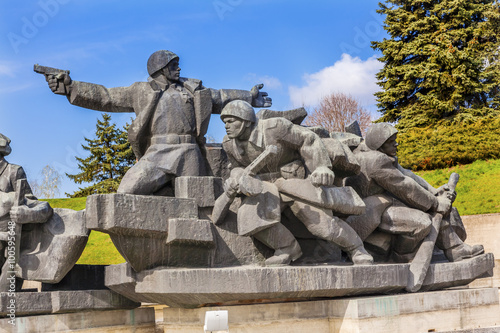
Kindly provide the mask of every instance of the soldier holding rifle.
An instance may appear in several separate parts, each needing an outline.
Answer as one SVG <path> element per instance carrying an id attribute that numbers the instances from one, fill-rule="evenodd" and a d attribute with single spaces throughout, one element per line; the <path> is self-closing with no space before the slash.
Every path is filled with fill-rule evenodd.
<path id="1" fill-rule="evenodd" d="M 318 135 L 281 117 L 257 120 L 252 106 L 244 101 L 232 101 L 222 110 L 221 117 L 225 124 L 227 135 L 224 139 L 223 146 L 232 165 L 231 177 L 226 181 L 224 194 L 217 200 L 212 218 L 215 223 L 221 222 L 228 197 L 233 198 L 239 194 L 243 199 L 238 211 L 238 230 L 240 235 L 252 235 L 275 250 L 275 255 L 266 261 L 266 265 L 279 265 L 288 264 L 300 256 L 300 248 L 288 229 L 280 224 L 282 211 L 287 206 L 315 237 L 334 243 L 347 253 L 354 264 L 371 264 L 374 260 L 366 251 L 361 240 L 354 230 L 340 218 L 333 215 L 328 200 L 315 200 L 314 198 L 325 198 L 328 191 L 333 189 L 334 175 L 328 152 Z M 252 173 L 245 169 L 266 152 L 270 146 L 277 146 L 274 156 Z M 344 212 L 351 210 L 349 202 L 350 197 L 345 199 Z M 314 195 L 303 195 L 310 193 Z"/>
<path id="2" fill-rule="evenodd" d="M 378 214 L 355 217 L 349 219 L 364 240 L 375 229 L 393 236 L 392 256 L 395 261 L 407 262 L 412 260 L 421 244 L 431 230 L 433 223 L 433 219 L 438 213 L 442 220 L 439 224 L 436 246 L 443 250 L 447 259 L 452 262 L 458 261 L 476 256 L 483 253 L 485 249 L 480 245 L 471 246 L 465 243 L 466 233 L 457 210 L 451 206 L 456 196 L 454 189 L 447 184 L 436 189 L 423 179 L 409 170 L 402 168 L 397 159 L 397 129 L 387 123 L 378 123 L 371 126 L 368 131 L 364 142 L 354 152 L 357 159 L 361 166 L 361 173 L 346 179 L 346 184 L 355 188 L 367 204 L 367 212 L 378 212 Z M 453 185 L 457 184 L 455 179 Z"/>

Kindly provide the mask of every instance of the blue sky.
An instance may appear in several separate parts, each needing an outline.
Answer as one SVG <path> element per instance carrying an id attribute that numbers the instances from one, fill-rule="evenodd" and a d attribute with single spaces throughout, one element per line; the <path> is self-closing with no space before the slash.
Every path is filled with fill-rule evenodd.
<path id="1" fill-rule="evenodd" d="M 33 72 L 33 63 L 70 70 L 74 80 L 103 84 L 108 87 L 123 86 L 147 79 L 146 63 L 150 54 L 159 49 L 171 50 L 180 56 L 181 76 L 201 79 L 206 87 L 248 89 L 262 81 L 273 100 L 273 110 L 283 110 L 304 105 L 312 107 L 326 94 L 340 91 L 352 94 L 377 117 L 373 93 L 378 90 L 375 74 L 383 66 L 376 59 L 379 54 L 370 48 L 370 41 L 384 39 L 383 17 L 376 13 L 379 1 L 359 0 L 344 1 L 246 0 L 125 1 L 109 0 L 46 0 L 26 1 L 3 1 L 0 5 L 0 132 L 11 138 L 13 151 L 8 158 L 9 162 L 22 165 L 31 179 L 37 179 L 45 165 L 50 165 L 62 174 L 78 172 L 75 156 L 86 157 L 80 146 L 84 136 L 92 137 L 100 113 L 70 105 L 65 97 L 52 94 L 43 76 Z M 225 133 L 218 116 L 212 116 L 209 134 L 219 142 Z M 65 177 L 60 195 L 77 190 L 78 186 Z M 112 120 L 120 125 L 130 120 L 133 114 L 112 114 Z"/>

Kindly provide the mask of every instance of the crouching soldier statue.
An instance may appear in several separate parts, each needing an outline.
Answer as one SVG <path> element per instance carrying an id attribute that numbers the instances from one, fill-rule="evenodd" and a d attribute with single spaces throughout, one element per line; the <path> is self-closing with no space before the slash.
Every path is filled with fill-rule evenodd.
<path id="1" fill-rule="evenodd" d="M 26 175 L 22 167 L 7 162 L 4 157 L 10 154 L 11 150 L 10 145 L 10 139 L 0 133 L 0 265 L 1 269 L 0 276 L 0 292 L 5 292 L 9 290 L 13 280 L 17 280 L 17 288 L 20 288 L 22 280 L 16 277 L 15 273 L 21 248 L 20 249 L 22 226 L 31 223 L 42 223 L 48 220 L 54 212 L 47 202 L 39 201 L 34 197 L 26 180 Z"/>
<path id="2" fill-rule="evenodd" d="M 240 235 L 251 235 L 275 251 L 275 255 L 266 261 L 266 265 L 285 265 L 301 256 L 300 248 L 294 236 L 281 223 L 281 213 L 287 206 L 315 237 L 334 243 L 347 253 L 354 264 L 371 264 L 374 260 L 366 251 L 360 238 L 348 224 L 333 214 L 331 208 L 322 206 L 321 201 L 314 204 L 298 198 L 304 197 L 302 191 L 327 189 L 333 185 L 334 175 L 328 152 L 318 135 L 303 127 L 294 124 L 283 118 L 257 119 L 251 105 L 244 101 L 234 101 L 227 104 L 222 111 L 221 118 L 225 124 L 227 135 L 223 141 L 223 148 L 227 153 L 232 169 L 230 178 L 225 182 L 225 192 L 217 199 L 211 219 L 216 223 L 222 221 L 232 199 L 238 195 L 242 196 L 242 201 L 237 214 L 238 231 Z"/>
<path id="3" fill-rule="evenodd" d="M 397 159 L 397 129 L 387 123 L 380 123 L 370 126 L 364 141 L 354 152 L 362 170 L 358 175 L 346 178 L 346 185 L 351 186 L 361 195 L 367 206 L 367 214 L 348 219 L 364 240 L 374 231 L 381 232 L 394 240 L 391 247 L 392 257 L 395 261 L 404 262 L 411 261 L 422 241 L 429 233 L 434 215 L 439 214 L 443 216 L 436 243 L 437 247 L 443 250 L 446 257 L 451 262 L 458 261 L 476 256 L 483 253 L 485 249 L 480 245 L 471 246 L 465 243 L 466 233 L 457 210 L 451 206 L 457 194 L 444 185 L 436 189 L 423 179 L 412 172 L 400 166 Z M 390 248 L 381 248 L 381 254 Z M 391 243 L 380 241 L 376 244 Z"/>

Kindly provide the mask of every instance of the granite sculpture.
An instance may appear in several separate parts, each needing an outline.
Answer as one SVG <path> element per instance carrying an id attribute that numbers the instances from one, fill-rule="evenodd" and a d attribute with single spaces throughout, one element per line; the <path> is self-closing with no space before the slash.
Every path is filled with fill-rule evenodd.
<path id="1" fill-rule="evenodd" d="M 235 99 L 247 101 L 256 107 L 269 107 L 272 103 L 266 92 L 259 92 L 263 84 L 254 86 L 250 91 L 227 89 L 217 90 L 203 87 L 201 80 L 184 78 L 180 77 L 179 58 L 175 53 L 161 49 L 150 56 L 147 63 L 147 70 L 150 76 L 147 82 L 137 82 L 128 87 L 108 88 L 101 85 L 71 80 L 68 70 L 56 74 L 50 70 L 40 70 L 40 66 L 35 65 L 35 70 L 45 74 L 49 86 L 54 93 L 66 95 L 71 104 L 95 110 L 109 112 L 134 112 L 136 116 L 129 129 L 128 138 L 138 161 L 125 175 L 118 189 L 118 193 L 147 195 L 172 193 L 171 180 L 177 176 L 205 176 L 213 174 L 206 162 L 205 137 L 210 115 L 220 113 L 226 103 Z"/>
<path id="2" fill-rule="evenodd" d="M 72 80 L 66 71 L 35 65 L 35 71 L 45 74 L 52 92 L 66 96 L 71 104 L 100 111 L 113 112 L 133 112 L 137 115 L 129 130 L 129 138 L 138 162 L 125 175 L 117 193 L 88 196 L 84 216 L 86 229 L 107 232 L 127 263 L 105 267 L 105 286 L 135 302 L 155 302 L 172 306 L 191 307 L 224 302 L 250 302 L 257 299 L 301 299 L 439 289 L 466 284 L 478 277 L 491 274 L 494 258 L 480 247 L 464 244 L 466 234 L 457 210 L 452 207 L 457 179 L 454 175 L 448 184 L 436 189 L 397 163 L 396 129 L 387 124 L 377 124 L 371 127 L 364 142 L 356 125 L 348 127 L 350 133 L 330 133 L 322 127 L 307 128 L 301 124 L 308 113 L 302 108 L 285 111 L 264 109 L 256 114 L 253 107 L 268 107 L 272 102 L 257 84 L 251 91 L 208 89 L 199 80 L 180 78 L 179 57 L 171 52 L 162 50 L 152 54 L 148 61 L 149 82 L 137 82 L 129 87 L 107 88 L 100 85 Z M 210 114 L 221 114 L 227 134 L 222 144 L 206 144 L 205 137 Z M 432 261 L 435 244 L 444 251 L 442 261 Z"/>
<path id="3" fill-rule="evenodd" d="M 86 244 L 89 232 L 85 225 L 84 212 L 77 212 L 67 209 L 52 209 L 47 202 L 37 200 L 27 182 L 25 172 L 21 166 L 11 164 L 5 160 L 5 156 L 9 155 L 11 151 L 9 138 L 4 135 L 0 134 L 0 200 L 1 204 L 0 213 L 0 262 L 2 266 L 0 277 L 0 292 L 5 292 L 11 289 L 13 278 L 17 280 L 16 289 L 20 288 L 23 280 L 35 280 L 52 283 L 59 282 L 78 260 Z"/>
<path id="4" fill-rule="evenodd" d="M 222 206 L 229 206 L 226 198 L 232 199 L 239 193 L 243 195 L 242 203 L 238 210 L 238 230 L 240 235 L 251 235 L 274 250 L 276 255 L 266 260 L 266 265 L 288 264 L 301 256 L 300 248 L 290 231 L 281 224 L 281 213 L 287 206 L 314 236 L 334 243 L 347 253 L 354 264 L 370 264 L 374 261 L 366 251 L 360 238 L 350 226 L 337 216 L 333 215 L 331 202 L 320 199 L 336 197 L 336 193 L 325 195 L 332 190 L 335 175 L 331 169 L 332 165 L 328 152 L 319 136 L 307 129 L 282 118 L 263 119 L 258 121 L 251 105 L 244 101 L 234 101 L 227 104 L 222 111 L 221 117 L 225 124 L 227 134 L 223 142 L 223 148 L 227 153 L 232 167 L 231 176 L 225 182 L 225 193 L 216 201 L 212 218 L 216 223 L 223 217 L 216 213 L 223 210 Z M 265 153 L 269 147 L 274 147 L 276 151 L 260 168 L 248 171 L 242 170 Z M 352 206 L 346 201 L 336 213 L 346 213 Z M 353 207 L 358 197 L 353 191 L 351 201 Z M 308 192 L 322 192 L 315 199 L 315 195 L 304 195 Z"/>
<path id="5" fill-rule="evenodd" d="M 367 238 L 375 231 L 386 234 L 386 238 L 395 238 L 390 248 L 385 247 L 379 248 L 380 252 L 385 251 L 385 255 L 391 255 L 393 260 L 397 262 L 407 262 L 412 260 L 421 242 L 429 233 L 432 223 L 432 217 L 440 213 L 443 217 L 436 246 L 444 251 L 444 255 L 451 262 L 458 261 L 478 255 L 485 251 L 481 245 L 471 246 L 465 243 L 466 233 L 457 210 L 452 205 L 457 193 L 450 189 L 448 183 L 436 189 L 423 179 L 409 170 L 402 168 L 397 161 L 397 130 L 391 125 L 387 123 L 379 123 L 371 126 L 367 133 L 365 141 L 353 152 L 361 166 L 361 172 L 357 175 L 346 178 L 346 185 L 352 186 L 365 200 L 368 212 L 377 210 L 379 214 L 370 214 L 352 217 L 350 222 L 356 225 L 359 233 L 363 239 Z M 380 205 L 386 209 L 377 209 Z"/>
<path id="6" fill-rule="evenodd" d="M 466 233 L 457 210 L 452 204 L 456 197 L 455 187 L 459 176 L 453 173 L 449 183 L 436 189 L 423 179 L 409 170 L 402 168 L 397 161 L 397 129 L 388 123 L 379 123 L 371 126 L 368 131 L 365 140 L 354 152 L 362 170 L 358 175 L 349 177 L 345 181 L 346 185 L 352 186 L 365 200 L 368 213 L 360 216 L 350 217 L 350 221 L 364 239 L 381 255 L 386 257 L 390 256 L 396 262 L 412 262 L 412 275 L 408 287 L 409 292 L 418 290 L 424 278 L 433 253 L 434 244 L 443 251 L 447 261 L 454 262 L 474 257 L 484 253 L 483 245 L 471 246 L 465 243 Z"/>

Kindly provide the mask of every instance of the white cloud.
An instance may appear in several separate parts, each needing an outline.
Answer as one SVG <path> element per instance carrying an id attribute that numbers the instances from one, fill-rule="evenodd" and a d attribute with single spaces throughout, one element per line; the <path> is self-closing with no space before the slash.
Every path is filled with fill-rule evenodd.
<path id="1" fill-rule="evenodd" d="M 246 77 L 245 79 L 255 84 L 263 83 L 264 85 L 264 90 L 268 89 L 280 89 L 282 88 L 282 84 L 280 80 L 278 78 L 266 75 L 262 76 L 258 76 L 254 73 L 249 73 Z"/>
<path id="2" fill-rule="evenodd" d="M 294 107 L 307 106 L 313 106 L 317 105 L 322 97 L 334 92 L 341 92 L 350 94 L 357 99 L 364 105 L 370 105 L 375 103 L 375 97 L 372 95 L 380 89 L 376 83 L 376 73 L 382 68 L 383 64 L 377 60 L 375 55 L 364 61 L 357 57 L 353 57 L 348 54 L 343 54 L 340 60 L 334 63 L 334 65 L 324 68 L 316 73 L 310 74 L 306 73 L 303 77 L 305 84 L 303 87 L 289 86 L 289 93 L 291 102 Z"/>
<path id="3" fill-rule="evenodd" d="M 11 65 L 13 64 L 2 62 L 0 62 L 0 76 L 4 76 L 15 77 L 15 66 Z"/>

